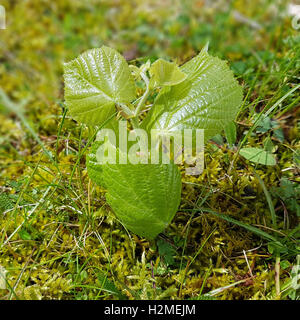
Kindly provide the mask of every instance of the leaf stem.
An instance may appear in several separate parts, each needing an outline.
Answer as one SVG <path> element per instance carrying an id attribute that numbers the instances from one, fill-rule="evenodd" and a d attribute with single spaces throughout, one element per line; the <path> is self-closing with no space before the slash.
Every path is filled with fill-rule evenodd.
<path id="1" fill-rule="evenodd" d="M 140 101 L 139 102 L 135 111 L 135 117 L 138 121 L 138 116 L 148 97 L 150 93 L 149 79 L 145 73 L 141 73 L 141 76 L 144 81 L 146 85 L 146 89 Z"/>
<path id="2" fill-rule="evenodd" d="M 135 112 L 132 111 L 129 107 L 124 104 L 120 104 L 119 106 L 121 107 L 123 111 L 129 118 L 128 118 L 130 121 L 134 129 L 139 128 L 138 118 L 135 116 Z"/>
<path id="3" fill-rule="evenodd" d="M 126 115 L 130 116 L 128 117 L 134 116 L 134 112 L 126 105 L 125 104 L 121 104 L 119 105 L 126 114 Z"/>

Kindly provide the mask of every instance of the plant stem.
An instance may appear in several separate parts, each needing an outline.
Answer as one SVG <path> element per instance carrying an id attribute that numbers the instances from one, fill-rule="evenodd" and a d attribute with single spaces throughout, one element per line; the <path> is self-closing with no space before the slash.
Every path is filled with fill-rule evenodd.
<path id="1" fill-rule="evenodd" d="M 275 280 L 276 296 L 279 297 L 280 295 L 280 256 L 278 256 L 280 255 L 276 256 L 275 267 Z"/>
<path id="2" fill-rule="evenodd" d="M 135 111 L 135 117 L 138 121 L 138 116 L 148 97 L 150 93 L 149 80 L 146 74 L 145 73 L 141 73 L 141 77 L 142 77 L 146 84 L 146 89 L 140 101 L 139 102 Z"/>
<path id="3" fill-rule="evenodd" d="M 121 107 L 125 114 L 129 116 L 130 117 L 134 115 L 134 113 L 128 106 L 124 104 L 120 104 L 119 106 Z"/>

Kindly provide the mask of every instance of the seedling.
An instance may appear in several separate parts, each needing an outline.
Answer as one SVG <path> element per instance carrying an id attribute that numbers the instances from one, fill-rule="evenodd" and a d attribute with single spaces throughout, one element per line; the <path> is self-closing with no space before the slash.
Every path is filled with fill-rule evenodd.
<path id="1" fill-rule="evenodd" d="M 140 67 L 128 65 L 126 61 L 116 50 L 103 46 L 103 47 L 86 51 L 76 59 L 66 64 L 64 69 L 65 89 L 65 102 L 72 117 L 79 122 L 99 129 L 103 127 L 117 130 L 118 119 L 126 120 L 134 130 L 143 129 L 147 134 L 153 129 L 159 130 L 162 135 L 168 136 L 186 130 L 204 129 L 204 142 L 219 133 L 233 121 L 242 102 L 242 89 L 234 78 L 232 72 L 224 61 L 209 55 L 206 47 L 195 57 L 180 67 L 175 63 L 159 59 L 152 64 L 148 62 Z M 153 239 L 168 226 L 178 209 L 181 195 L 181 177 L 178 167 L 174 162 L 174 158 L 168 163 L 149 164 L 145 163 L 109 163 L 100 164 L 97 151 L 104 141 L 95 141 L 90 150 L 87 160 L 89 177 L 98 184 L 105 187 L 107 201 L 117 216 L 128 229 L 141 236 Z M 145 89 L 142 96 L 136 97 L 136 81 L 144 81 Z M 119 158 L 124 155 L 119 146 L 115 145 L 115 151 Z M 156 95 L 153 104 L 147 106 L 147 101 Z M 136 153 L 142 150 L 137 149 Z"/>

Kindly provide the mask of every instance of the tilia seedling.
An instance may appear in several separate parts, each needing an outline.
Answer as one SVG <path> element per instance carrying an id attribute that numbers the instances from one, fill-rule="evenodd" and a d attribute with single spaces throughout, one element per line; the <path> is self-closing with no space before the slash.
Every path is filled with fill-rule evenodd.
<path id="1" fill-rule="evenodd" d="M 103 47 L 86 51 L 77 58 L 64 66 L 65 91 L 65 102 L 71 116 L 77 121 L 96 128 L 113 130 L 116 134 L 116 138 L 96 139 L 90 150 L 87 160 L 88 176 L 96 183 L 106 188 L 107 192 L 106 197 L 108 203 L 116 215 L 129 230 L 148 239 L 153 239 L 168 226 L 178 209 L 181 195 L 181 175 L 173 157 L 167 164 L 163 161 L 156 163 L 146 161 L 152 156 L 142 148 L 150 145 L 150 138 L 142 138 L 141 130 L 147 134 L 154 130 L 167 137 L 182 132 L 192 132 L 200 129 L 204 130 L 204 142 L 220 132 L 234 119 L 242 101 L 242 88 L 238 84 L 226 63 L 218 58 L 210 56 L 205 48 L 195 57 L 180 67 L 175 63 L 160 59 L 151 64 L 149 61 L 140 67 L 129 66 L 124 58 L 113 48 Z M 120 118 L 127 122 L 132 131 L 138 132 L 140 149 L 133 145 L 134 138 L 126 142 L 140 161 L 123 161 L 132 156 L 117 141 L 124 138 L 118 134 L 118 122 Z M 115 156 L 116 161 L 103 161 L 100 150 L 104 143 L 110 146 L 108 151 Z M 136 94 L 136 81 L 144 81 L 144 92 L 139 98 Z M 152 105 L 147 105 L 148 98 L 155 95 Z"/>

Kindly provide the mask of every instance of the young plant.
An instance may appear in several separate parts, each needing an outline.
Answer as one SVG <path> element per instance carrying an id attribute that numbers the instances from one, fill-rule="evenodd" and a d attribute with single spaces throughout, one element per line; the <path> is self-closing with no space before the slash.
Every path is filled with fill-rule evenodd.
<path id="1" fill-rule="evenodd" d="M 122 118 L 130 123 L 134 130 L 143 129 L 149 134 L 153 128 L 159 130 L 160 135 L 168 136 L 186 129 L 204 129 L 205 142 L 222 131 L 227 125 L 233 121 L 242 102 L 242 88 L 238 84 L 226 63 L 218 58 L 210 56 L 205 48 L 195 57 L 180 67 L 173 63 L 159 59 L 152 64 L 148 62 L 140 67 L 129 66 L 123 57 L 113 49 L 104 46 L 100 48 L 87 51 L 71 62 L 64 64 L 65 102 L 72 117 L 76 120 L 98 129 L 111 128 L 118 132 L 118 118 Z M 104 142 L 95 140 L 86 159 L 89 176 L 92 180 L 107 190 L 107 201 L 117 216 L 128 229 L 141 236 L 153 239 L 168 226 L 178 209 L 180 203 L 181 187 L 181 176 L 178 168 L 174 162 L 153 164 L 141 161 L 135 164 L 131 163 L 123 164 L 120 160 L 124 153 L 117 143 L 114 151 L 119 157 L 117 163 L 102 163 L 97 151 Z M 142 97 L 136 97 L 135 80 L 144 82 L 145 89 Z M 158 92 L 151 107 L 146 104 L 149 98 Z M 125 137 L 117 135 L 119 140 Z"/>

